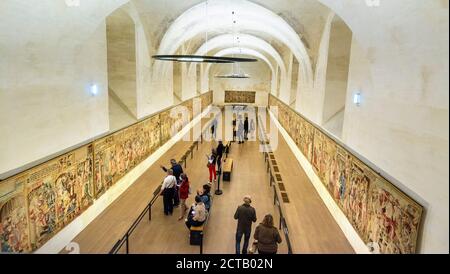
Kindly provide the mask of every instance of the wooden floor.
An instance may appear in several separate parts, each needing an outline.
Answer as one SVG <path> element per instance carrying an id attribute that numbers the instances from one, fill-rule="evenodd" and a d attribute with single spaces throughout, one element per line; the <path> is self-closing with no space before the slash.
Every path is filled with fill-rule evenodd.
<path id="1" fill-rule="evenodd" d="M 284 204 L 286 220 L 289 227 L 289 235 L 293 247 L 294 253 L 301 254 L 350 254 L 355 252 L 340 228 L 330 213 L 291 150 L 282 135 L 278 132 L 278 146 L 274 153 L 290 202 Z"/>
<path id="2" fill-rule="evenodd" d="M 263 157 L 259 150 L 258 142 L 247 142 L 242 144 L 233 143 L 229 157 L 233 159 L 234 164 L 231 182 L 221 182 L 222 195 L 214 197 L 210 218 L 205 231 L 204 246 L 204 254 L 229 254 L 235 252 L 235 238 L 236 222 L 233 218 L 236 209 L 242 202 L 243 195 L 253 196 L 253 205 L 256 209 L 258 221 L 253 227 L 253 231 L 267 213 L 273 214 L 277 223 L 279 216 L 273 202 L 273 191 L 269 184 Z M 275 153 L 285 186 L 291 199 L 291 203 L 286 208 L 285 216 L 289 226 L 294 253 L 353 253 L 353 250 L 303 171 L 281 135 L 278 149 Z M 107 253 L 126 231 L 143 209 L 151 198 L 153 190 L 160 184 L 165 175 L 158 166 L 161 164 L 168 165 L 169 159 L 178 158 L 187 150 L 191 142 L 180 141 L 171 148 L 158 162 L 153 165 L 123 194 L 73 240 L 80 245 L 80 253 Z M 164 216 L 162 208 L 162 199 L 158 198 L 153 208 L 151 222 L 146 217 L 136 229 L 130 239 L 130 253 L 199 254 L 199 246 L 189 246 L 188 231 L 183 221 L 178 221 L 179 209 L 175 209 L 173 216 Z M 185 170 L 190 179 L 193 191 L 208 181 L 208 173 L 205 156 L 216 143 L 204 142 L 194 154 L 194 159 L 189 161 Z M 279 254 L 287 253 L 287 247 L 282 233 L 283 242 L 279 247 Z M 193 203 L 194 194 L 187 201 L 188 206 Z"/>

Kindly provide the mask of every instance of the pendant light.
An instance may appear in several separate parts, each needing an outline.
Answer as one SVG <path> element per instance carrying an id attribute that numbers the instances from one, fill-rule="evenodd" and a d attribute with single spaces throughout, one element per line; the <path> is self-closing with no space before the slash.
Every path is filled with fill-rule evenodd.
<path id="1" fill-rule="evenodd" d="M 235 72 L 235 64 L 232 64 L 232 73 L 223 75 L 218 75 L 214 76 L 217 78 L 226 79 L 247 79 L 251 77 L 248 74 L 242 73 L 240 68 L 240 64 L 236 64 L 237 68 L 237 72 Z M 242 55 L 242 49 L 240 44 L 240 40 L 237 29 L 235 32 L 235 28 L 237 20 L 235 18 L 235 11 L 233 11 L 232 14 L 232 21 L 233 39 L 233 43 L 235 48 L 236 46 L 236 41 L 238 44 L 239 51 Z M 233 53 L 233 58 L 235 58 Z M 253 60 L 257 61 L 256 59 Z"/>
<path id="2" fill-rule="evenodd" d="M 153 55 L 152 58 L 156 60 L 165 61 L 180 62 L 203 63 L 229 63 L 250 62 L 257 62 L 257 59 L 249 58 L 227 57 L 221 57 L 205 55 L 185 55 Z M 206 48 L 206 53 L 209 53 L 208 46 L 208 39 L 209 19 L 208 0 L 206 2 L 206 10 L 207 26 L 205 42 Z"/>

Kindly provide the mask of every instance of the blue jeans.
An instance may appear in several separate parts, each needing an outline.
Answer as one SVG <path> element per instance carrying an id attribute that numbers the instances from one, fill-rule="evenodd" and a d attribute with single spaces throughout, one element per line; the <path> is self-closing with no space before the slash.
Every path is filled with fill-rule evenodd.
<path id="1" fill-rule="evenodd" d="M 240 245 L 242 237 L 243 235 L 244 237 L 244 243 L 242 249 L 242 254 L 247 254 L 247 251 L 249 243 L 251 232 L 251 230 L 247 231 L 239 231 L 239 229 L 236 233 L 236 254 L 240 254 Z"/>

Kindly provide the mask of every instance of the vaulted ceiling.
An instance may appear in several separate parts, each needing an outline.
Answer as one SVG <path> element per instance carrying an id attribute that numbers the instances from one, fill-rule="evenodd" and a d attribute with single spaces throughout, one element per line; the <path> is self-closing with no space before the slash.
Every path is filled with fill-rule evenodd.
<path id="1" fill-rule="evenodd" d="M 206 38 L 210 43 L 217 42 L 210 49 L 212 54 L 224 49 L 239 46 L 233 38 L 234 34 L 245 35 L 254 39 L 246 39 L 246 46 L 263 54 L 266 58 L 274 60 L 274 65 L 280 62 L 280 58 L 286 63 L 291 51 L 302 65 L 307 77 L 312 77 L 312 69 L 316 63 L 321 35 L 330 10 L 317 0 L 211 0 L 207 1 L 193 0 L 131 0 L 129 4 L 134 5 L 145 30 L 149 46 L 154 53 L 165 54 L 173 54 L 182 49 L 186 54 L 204 53 Z M 270 53 L 266 50 L 261 49 L 261 44 L 270 45 Z M 258 39 L 265 43 L 257 43 Z M 235 12 L 234 17 L 231 12 Z"/>

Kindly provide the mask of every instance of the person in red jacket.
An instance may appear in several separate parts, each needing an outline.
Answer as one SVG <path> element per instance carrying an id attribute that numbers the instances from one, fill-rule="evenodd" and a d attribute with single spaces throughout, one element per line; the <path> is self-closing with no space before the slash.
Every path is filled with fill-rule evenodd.
<path id="1" fill-rule="evenodd" d="M 183 219 L 185 214 L 188 209 L 186 205 L 186 200 L 187 200 L 190 193 L 190 185 L 189 180 L 186 174 L 184 174 L 184 173 L 180 175 L 181 182 L 180 184 L 179 195 L 181 208 L 180 206 L 180 216 L 178 220 L 182 220 Z"/>

